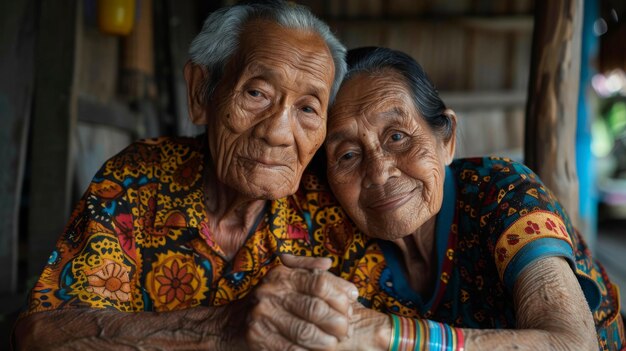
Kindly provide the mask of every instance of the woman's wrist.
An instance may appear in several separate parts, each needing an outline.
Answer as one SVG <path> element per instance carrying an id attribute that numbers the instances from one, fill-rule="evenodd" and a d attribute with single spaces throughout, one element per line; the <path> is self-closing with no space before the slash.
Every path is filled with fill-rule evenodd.
<path id="1" fill-rule="evenodd" d="M 418 350 L 441 351 L 464 351 L 464 336 L 461 328 L 454 328 L 445 324 L 423 319 L 415 319 L 397 316 L 392 314 L 390 317 L 392 327 L 388 350 L 391 351 L 409 351 Z"/>

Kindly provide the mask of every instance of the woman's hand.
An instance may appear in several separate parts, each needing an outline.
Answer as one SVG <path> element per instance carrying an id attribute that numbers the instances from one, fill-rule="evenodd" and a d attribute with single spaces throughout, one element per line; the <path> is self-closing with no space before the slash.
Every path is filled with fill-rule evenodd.
<path id="1" fill-rule="evenodd" d="M 360 303 L 356 302 L 352 304 L 352 316 L 350 319 L 350 336 L 340 342 L 337 348 L 339 350 L 353 351 L 358 350 L 365 351 L 388 350 L 391 336 L 392 324 L 389 315 L 364 307 Z"/>

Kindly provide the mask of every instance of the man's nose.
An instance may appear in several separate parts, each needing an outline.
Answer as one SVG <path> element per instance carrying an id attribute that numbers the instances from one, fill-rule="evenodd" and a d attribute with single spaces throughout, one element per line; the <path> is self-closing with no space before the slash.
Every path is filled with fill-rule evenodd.
<path id="1" fill-rule="evenodd" d="M 367 188 L 374 186 L 383 185 L 392 177 L 397 176 L 399 170 L 397 169 L 393 158 L 388 156 L 380 154 L 367 158 L 366 163 L 365 176 L 362 184 Z"/>
<path id="2" fill-rule="evenodd" d="M 254 131 L 254 136 L 263 140 L 269 145 L 274 146 L 290 146 L 294 141 L 294 132 L 292 126 L 293 119 L 292 116 L 292 109 L 288 106 L 280 106 L 268 113 L 268 116 L 256 125 Z"/>

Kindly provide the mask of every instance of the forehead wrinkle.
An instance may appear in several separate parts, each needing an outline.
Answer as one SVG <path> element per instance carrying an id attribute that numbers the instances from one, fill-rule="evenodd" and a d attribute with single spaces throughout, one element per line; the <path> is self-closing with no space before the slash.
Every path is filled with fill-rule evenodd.
<path id="1" fill-rule="evenodd" d="M 357 121 L 354 119 L 344 118 L 340 118 L 339 122 L 343 122 L 340 128 L 334 127 L 337 123 L 328 123 L 327 130 L 326 143 L 327 145 L 342 142 L 340 141 L 348 140 L 354 137 L 355 132 L 358 128 Z M 337 118 L 334 120 L 337 121 Z"/>
<path id="2" fill-rule="evenodd" d="M 305 91 L 322 101 L 329 97 L 334 78 L 334 61 L 330 51 L 324 39 L 314 30 L 285 27 L 267 19 L 256 19 L 247 23 L 240 34 L 241 41 L 240 54 L 246 66 L 256 62 L 263 63 L 265 67 L 270 66 L 277 72 L 282 70 L 281 75 L 276 77 L 280 79 L 280 86 L 290 85 L 294 86 L 293 90 Z M 296 72 L 289 72 L 289 68 Z"/>
<path id="3" fill-rule="evenodd" d="M 250 74 L 259 78 L 281 83 L 288 82 L 290 85 L 298 87 L 305 86 L 306 95 L 311 95 L 321 100 L 328 94 L 328 82 L 326 82 L 316 73 L 324 71 L 322 62 L 318 65 L 304 64 L 309 61 L 300 59 L 296 60 L 281 60 L 279 65 L 267 65 L 262 62 L 277 61 L 275 58 L 260 54 L 254 53 L 249 55 L 247 60 L 246 71 Z M 300 78 L 304 70 L 304 74 L 311 76 L 303 80 Z M 291 91 L 296 91 L 296 89 L 291 89 L 282 84 L 287 89 Z M 316 71 L 315 67 L 320 67 Z"/>
<path id="4" fill-rule="evenodd" d="M 393 125 L 408 126 L 414 119 L 406 109 L 395 106 L 389 110 L 378 113 L 374 118 L 376 120 L 383 121 L 385 126 Z"/>

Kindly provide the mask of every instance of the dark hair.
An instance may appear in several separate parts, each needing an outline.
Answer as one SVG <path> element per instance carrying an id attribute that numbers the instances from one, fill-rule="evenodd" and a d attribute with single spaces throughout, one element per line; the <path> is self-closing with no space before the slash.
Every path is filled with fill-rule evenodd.
<path id="1" fill-rule="evenodd" d="M 348 71 L 345 77 L 344 82 L 361 73 L 378 73 L 387 69 L 391 69 L 399 73 L 404 79 L 412 96 L 415 107 L 434 132 L 438 134 L 447 142 L 452 136 L 453 128 L 452 121 L 444 112 L 446 108 L 435 87 L 422 68 L 413 58 L 403 52 L 381 47 L 363 47 L 349 50 L 347 55 Z"/>

